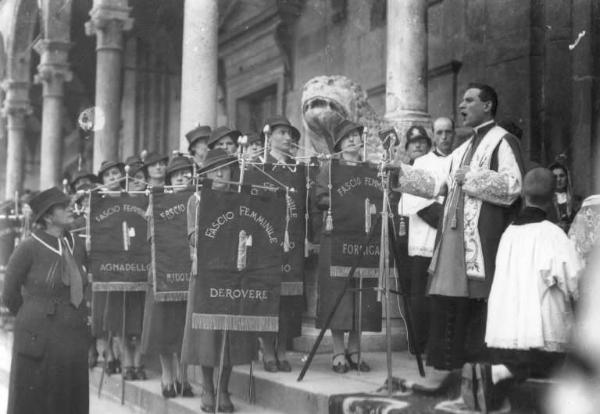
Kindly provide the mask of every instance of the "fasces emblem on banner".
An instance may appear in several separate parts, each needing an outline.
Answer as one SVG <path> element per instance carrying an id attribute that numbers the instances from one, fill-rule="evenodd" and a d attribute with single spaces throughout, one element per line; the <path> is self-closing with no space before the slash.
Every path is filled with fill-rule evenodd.
<path id="1" fill-rule="evenodd" d="M 93 291 L 114 291 L 145 290 L 147 286 L 148 274 L 150 262 L 150 248 L 147 238 L 147 223 L 145 215 L 147 210 L 148 200 L 146 196 L 133 196 L 126 194 L 108 196 L 96 193 L 92 193 L 90 197 L 90 213 L 88 217 L 90 240 L 89 247 L 90 267 L 93 283 Z"/>
<path id="2" fill-rule="evenodd" d="M 367 164 L 363 164 L 354 166 L 341 164 L 336 160 L 332 160 L 331 169 L 331 211 L 333 219 L 331 262 L 331 277 L 346 277 L 360 252 L 364 249 L 364 254 L 356 271 L 355 276 L 378 278 L 379 274 L 380 236 L 380 228 L 375 228 L 371 243 L 365 246 L 365 236 L 371 227 L 377 220 L 377 212 L 381 211 L 381 205 L 383 196 L 381 182 L 379 178 L 377 169 Z"/>
<path id="3" fill-rule="evenodd" d="M 187 190 L 174 193 L 157 192 L 151 195 L 151 213 L 150 226 L 152 265 L 152 275 L 154 296 L 157 301 L 178 301 L 187 299 L 192 264 L 187 233 L 187 211 L 189 198 L 193 195 L 193 191 Z"/>
<path id="4" fill-rule="evenodd" d="M 201 286 L 194 291 L 192 325 L 193 329 L 248 331 L 277 331 L 283 250 L 285 211 L 285 196 L 280 193 L 253 195 L 244 192 L 239 193 L 216 191 L 208 188 L 202 188 L 197 219 L 198 244 L 197 249 L 198 269 L 197 284 Z"/>
<path id="5" fill-rule="evenodd" d="M 304 255 L 305 232 L 306 192 L 306 167 L 302 165 L 297 165 L 292 168 L 280 165 L 264 164 L 264 166 L 253 168 L 245 173 L 244 182 L 248 184 L 255 184 L 263 186 L 278 188 L 284 185 L 295 190 L 289 193 L 289 221 L 288 225 L 289 243 L 289 249 L 284 254 L 281 294 L 282 296 L 297 295 L 303 295 Z M 274 178 L 279 182 L 274 182 L 269 176 Z M 266 172 L 270 176 L 265 175 L 262 171 Z M 256 189 L 252 191 L 265 191 Z"/>

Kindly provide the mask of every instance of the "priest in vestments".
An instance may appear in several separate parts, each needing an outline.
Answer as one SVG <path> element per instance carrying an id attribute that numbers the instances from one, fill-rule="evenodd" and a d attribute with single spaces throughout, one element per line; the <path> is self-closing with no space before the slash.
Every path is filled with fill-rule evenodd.
<path id="1" fill-rule="evenodd" d="M 435 369 L 424 388 L 437 389 L 452 369 L 459 369 L 467 362 L 485 358 L 485 342 L 486 307 L 494 272 L 496 252 L 501 235 L 518 209 L 524 168 L 518 139 L 494 122 L 498 100 L 495 90 L 486 84 L 469 84 L 459 108 L 464 125 L 474 129 L 474 134 L 450 154 L 446 170 L 436 173 L 401 164 L 398 191 L 428 198 L 446 194 L 443 220 L 438 232 L 430 269 L 431 277 L 428 289 L 431 308 L 430 329 L 426 352 L 427 364 Z"/>

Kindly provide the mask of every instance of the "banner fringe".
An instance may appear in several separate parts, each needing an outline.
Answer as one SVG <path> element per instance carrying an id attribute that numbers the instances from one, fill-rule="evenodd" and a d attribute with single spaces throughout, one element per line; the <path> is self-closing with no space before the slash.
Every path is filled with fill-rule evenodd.
<path id="1" fill-rule="evenodd" d="M 282 282 L 281 285 L 280 296 L 290 296 L 303 295 L 304 291 L 303 290 L 303 282 Z"/>
<path id="2" fill-rule="evenodd" d="M 354 276 L 355 278 L 359 277 L 368 278 L 379 278 L 379 268 L 364 268 L 360 267 L 355 270 Z M 330 277 L 347 277 L 350 272 L 351 268 L 350 266 L 330 266 Z"/>
<path id="3" fill-rule="evenodd" d="M 258 316 L 240 315 L 210 314 L 192 313 L 192 329 L 203 330 L 219 330 L 242 331 L 267 332 L 277 332 L 279 328 L 279 316 Z"/>
<path id="4" fill-rule="evenodd" d="M 169 291 L 165 292 L 154 292 L 154 297 L 156 301 L 161 302 L 170 302 L 183 301 L 187 301 L 188 295 L 188 291 Z"/>
<path id="5" fill-rule="evenodd" d="M 92 282 L 92 291 L 146 291 L 149 285 L 147 281 L 142 282 Z"/>

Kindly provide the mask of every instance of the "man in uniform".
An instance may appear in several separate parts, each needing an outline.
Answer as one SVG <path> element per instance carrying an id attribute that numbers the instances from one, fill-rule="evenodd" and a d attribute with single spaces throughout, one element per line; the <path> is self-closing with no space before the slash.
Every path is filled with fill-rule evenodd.
<path id="1" fill-rule="evenodd" d="M 400 191 L 428 198 L 446 194 L 443 217 L 430 267 L 431 278 L 428 289 L 430 297 L 431 323 L 426 353 L 427 363 L 436 370 L 429 375 L 429 386 L 434 389 L 440 386 L 451 370 L 463 367 L 463 377 L 472 378 L 474 374 L 471 364 L 465 363 L 485 357 L 484 339 L 486 318 L 486 303 L 490 290 L 494 273 L 496 252 L 501 235 L 508 224 L 521 191 L 523 165 L 517 139 L 501 127 L 497 126 L 494 120 L 498 103 L 497 95 L 493 88 L 484 84 L 474 83 L 469 85 L 459 106 L 464 125 L 474 129 L 474 134 L 449 155 L 446 167 L 442 173 L 434 173 L 403 164 L 400 165 Z"/>

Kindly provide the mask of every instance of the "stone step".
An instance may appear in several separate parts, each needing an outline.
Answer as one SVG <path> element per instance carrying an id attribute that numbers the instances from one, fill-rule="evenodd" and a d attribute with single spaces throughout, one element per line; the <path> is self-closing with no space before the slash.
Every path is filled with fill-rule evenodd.
<path id="1" fill-rule="evenodd" d="M 385 352 L 387 347 L 387 340 L 384 327 L 383 332 L 363 332 L 361 342 L 361 349 L 365 352 Z M 303 326 L 302 331 L 302 335 L 293 339 L 293 350 L 302 353 L 309 353 L 318 337 L 320 330 L 309 326 Z M 397 322 L 392 327 L 392 351 L 403 351 L 408 349 L 408 345 L 405 327 Z M 317 351 L 319 353 L 332 353 L 332 338 L 329 329 L 324 336 Z"/>
<path id="2" fill-rule="evenodd" d="M 199 414 L 200 410 L 200 393 L 201 389 L 199 385 L 192 383 L 192 387 L 196 396 L 191 398 L 178 397 L 173 399 L 166 399 L 162 396 L 160 376 L 154 372 L 148 371 L 149 379 L 144 381 L 125 381 L 125 403 L 134 413 L 163 414 Z M 121 401 L 121 378 L 119 374 L 104 376 L 101 398 L 108 398 L 115 401 Z M 257 413 L 280 414 L 286 411 L 271 409 L 249 403 L 231 394 L 236 413 L 259 414 Z M 97 393 L 102 370 L 98 367 L 90 371 L 90 392 Z"/>

